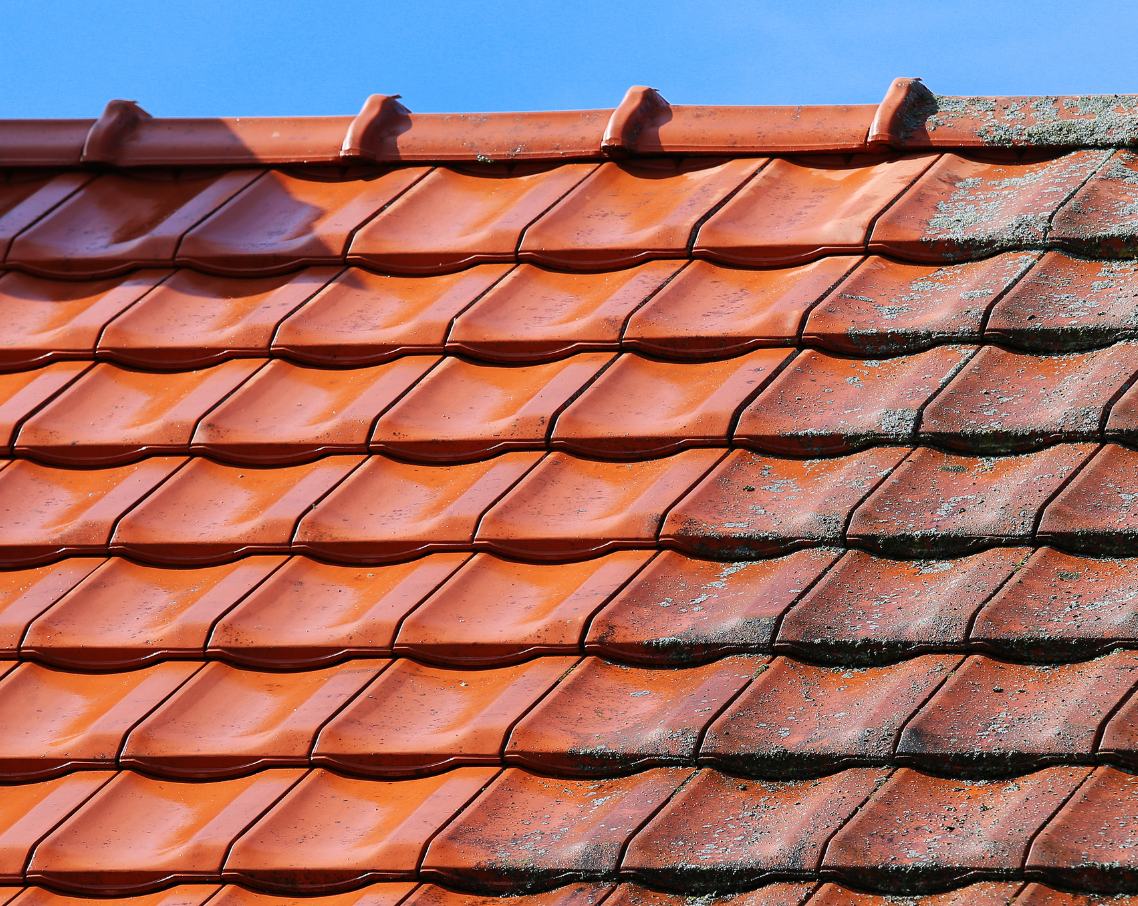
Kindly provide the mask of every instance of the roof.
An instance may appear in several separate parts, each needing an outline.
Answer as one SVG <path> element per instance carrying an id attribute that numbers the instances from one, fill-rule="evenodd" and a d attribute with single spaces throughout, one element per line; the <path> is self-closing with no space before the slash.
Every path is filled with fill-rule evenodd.
<path id="1" fill-rule="evenodd" d="M 947 98 L 902 78 L 877 107 L 678 108 L 637 87 L 612 111 L 416 116 L 391 97 L 371 97 L 357 118 L 166 120 L 115 100 L 99 120 L 0 122 L 0 886 L 0 904 L 56 906 L 105 897 L 145 906 L 348 906 L 680 906 L 698 896 L 725 906 L 880 906 L 888 902 L 1089 906 L 1138 889 L 1138 492 L 1138 98 Z"/>

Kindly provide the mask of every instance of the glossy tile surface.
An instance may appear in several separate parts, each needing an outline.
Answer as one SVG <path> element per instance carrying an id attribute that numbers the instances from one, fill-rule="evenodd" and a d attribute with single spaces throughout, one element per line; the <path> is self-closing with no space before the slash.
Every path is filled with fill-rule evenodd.
<path id="1" fill-rule="evenodd" d="M 0 375 L 0 439 L 0 452 L 9 455 L 17 430 L 26 419 L 78 378 L 92 366 L 85 362 L 60 362 L 33 370 Z"/>

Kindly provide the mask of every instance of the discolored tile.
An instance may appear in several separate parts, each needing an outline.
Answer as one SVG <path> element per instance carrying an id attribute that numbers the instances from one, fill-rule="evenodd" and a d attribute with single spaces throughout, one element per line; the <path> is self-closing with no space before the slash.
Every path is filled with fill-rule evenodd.
<path id="1" fill-rule="evenodd" d="M 826 166 L 816 158 L 809 164 L 786 159 L 774 160 L 701 226 L 693 248 L 696 255 L 729 264 L 759 266 L 784 265 L 828 255 L 857 253 L 865 249 L 869 231 L 879 214 L 937 159 L 930 154 L 879 159 L 859 158 Z"/>
<path id="2" fill-rule="evenodd" d="M 780 558 L 747 562 L 724 562 L 693 559 L 672 551 L 663 552 L 593 619 L 586 643 L 587 652 L 621 661 L 675 666 L 705 661 L 728 654 L 768 652 L 780 617 L 838 558 L 835 550 L 816 549 L 799 551 Z"/>
<path id="3" fill-rule="evenodd" d="M 1138 452 L 1115 444 L 1107 444 L 1099 450 L 1087 464 L 1047 505 L 1039 525 L 1039 542 L 1098 556 L 1134 553 L 1138 539 L 1138 511 L 1133 493 L 1135 477 L 1138 472 Z"/>
<path id="4" fill-rule="evenodd" d="M 547 892 L 511 897 L 511 904 L 518 906 L 599 906 L 600 902 L 612 903 L 609 895 L 613 888 L 604 885 L 578 883 L 568 885 Z M 406 906 L 496 906 L 501 902 L 499 897 L 482 896 L 449 890 L 435 885 L 425 884 L 416 889 L 415 893 L 406 901 Z"/>
<path id="5" fill-rule="evenodd" d="M 182 564 L 219 562 L 245 554 L 288 550 L 298 518 L 364 460 L 359 456 L 331 456 L 308 464 L 276 468 L 222 465 L 196 457 L 169 482 L 120 520 L 111 543 L 115 550 L 152 562 Z"/>
<path id="6" fill-rule="evenodd" d="M 1138 763 L 1138 705 L 1132 697 L 1132 688 L 1125 691 L 1123 703 L 1113 716 L 1108 715 L 1109 719 L 1100 722 L 1100 727 L 1104 722 L 1097 748 L 1100 760 L 1106 760 L 1132 767 Z M 1114 652 L 1106 658 L 1121 662 L 1125 668 L 1130 667 L 1130 660 L 1125 657 L 1129 652 Z M 1101 706 L 1097 710 L 1097 716 L 1101 716 L 1105 713 Z M 1088 706 L 1094 700 L 1089 696 Z M 1093 672 L 1089 664 L 1087 672 Z"/>
<path id="7" fill-rule="evenodd" d="M 599 462 L 575 458 L 563 453 L 551 453 L 484 515 L 479 527 L 475 544 L 509 556 L 547 560 L 572 559 L 622 548 L 652 547 L 667 509 L 704 475 L 722 455 L 722 450 L 691 450 L 658 460 L 629 463 Z"/>
<path id="8" fill-rule="evenodd" d="M 87 362 L 59 362 L 34 370 L 0 375 L 0 454 L 9 456 L 18 428 L 27 418 L 74 381 L 92 366 Z"/>
<path id="9" fill-rule="evenodd" d="M 539 655 L 579 654 L 589 618 L 651 558 L 651 551 L 621 551 L 577 563 L 540 564 L 520 563 L 481 553 L 474 556 L 402 622 L 394 648 L 397 653 L 445 665 L 475 666 L 508 663 Z"/>
<path id="10" fill-rule="evenodd" d="M 890 763 L 897 735 L 908 720 L 962 661 L 957 655 L 926 655 L 888 666 L 863 668 L 814 666 L 780 657 L 775 659 L 709 728 L 700 750 L 700 761 L 745 776 L 761 776 L 779 780 L 794 776 L 815 775 L 858 765 Z"/>
<path id="11" fill-rule="evenodd" d="M 734 359 L 679 364 L 630 354 L 622 355 L 557 416 L 550 446 L 588 456 L 636 459 L 672 453 L 688 447 L 726 446 L 738 410 L 776 375 L 790 357 L 788 351 L 760 349 Z"/>
<path id="12" fill-rule="evenodd" d="M 804 906 L 817 885 L 807 883 L 775 882 L 744 893 L 715 895 L 698 898 L 716 906 Z M 606 901 L 606 906 L 680 906 L 696 898 L 689 895 L 665 893 L 626 883 L 618 886 Z"/>
<path id="13" fill-rule="evenodd" d="M 854 513 L 847 532 L 850 543 L 889 555 L 949 555 L 966 553 L 988 546 L 1030 543 L 1039 513 L 1057 491 L 1090 457 L 1097 448 L 1088 444 L 1070 444 L 1014 456 L 994 457 L 957 456 L 929 448 L 918 448 Z"/>
<path id="14" fill-rule="evenodd" d="M 520 265 L 457 318 L 447 341 L 447 349 L 482 360 L 508 362 L 544 361 L 586 351 L 616 351 L 621 345 L 621 332 L 633 312 L 672 278 L 682 265 L 677 261 L 651 261 L 629 269 L 605 273 L 567 273 L 545 270 L 529 264 Z"/>
<path id="15" fill-rule="evenodd" d="M 577 662 L 571 657 L 542 657 L 521 665 L 487 670 L 449 670 L 399 659 L 321 730 L 313 755 L 313 763 L 352 773 L 391 777 L 431 773 L 463 765 L 499 765 L 510 728 Z"/>
<path id="16" fill-rule="evenodd" d="M 1065 249 L 1089 258 L 1132 258 L 1138 250 L 1138 228 L 1133 211 L 1138 198 L 1134 185 L 1138 171 L 1138 156 L 1127 150 L 1116 150 L 1110 160 L 1079 187 L 1054 216 L 1048 234 L 1049 240 Z"/>
<path id="17" fill-rule="evenodd" d="M 537 462 L 540 453 L 506 453 L 494 459 L 465 465 L 433 466 L 410 465 L 374 456 L 298 522 L 293 547 L 298 551 L 335 560 L 370 562 L 403 559 L 434 551 L 468 549 L 483 513 Z"/>
<path id="18" fill-rule="evenodd" d="M 389 656 L 395 635 L 405 617 L 467 559 L 467 554 L 442 552 L 407 563 L 359 568 L 324 564 L 302 557 L 294 557 L 218 621 L 209 641 L 209 654 L 249 666 L 283 669 L 312 667 L 354 656 Z"/>
<path id="19" fill-rule="evenodd" d="M 191 435 L 201 417 L 266 363 L 250 359 L 227 362 L 199 371 L 176 373 L 156 373 L 133 371 L 104 363 L 98 364 L 54 400 L 24 423 L 17 438 L 16 453 L 63 465 L 109 465 L 151 455 L 188 454 Z"/>
<path id="20" fill-rule="evenodd" d="M 881 447 L 835 459 L 797 460 L 772 458 L 740 450 L 733 451 L 670 511 L 661 533 L 661 543 L 701 556 L 742 559 L 768 556 L 806 546 L 842 543 L 844 530 L 851 513 L 909 452 L 901 447 Z"/>
<path id="21" fill-rule="evenodd" d="M 282 557 L 249 557 L 231 564 L 187 570 L 157 569 L 114 557 L 90 575 L 37 618 L 31 621 L 20 652 L 35 659 L 69 668 L 111 670 L 138 666 L 161 659 L 201 659 L 212 623 L 282 563 Z"/>
<path id="22" fill-rule="evenodd" d="M 610 355 L 592 352 L 545 364 L 496 368 L 448 356 L 377 421 L 371 439 L 372 449 L 419 461 L 452 462 L 494 456 L 503 451 L 522 449 L 544 449 L 556 415 L 613 359 Z"/>
<path id="23" fill-rule="evenodd" d="M 30 623 L 78 583 L 105 561 L 97 558 L 69 558 L 49 565 L 23 570 L 6 570 L 0 573 L 0 661 L 18 658 L 20 644 Z"/>
<path id="24" fill-rule="evenodd" d="M 333 453 L 365 452 L 369 434 L 377 417 L 439 360 L 432 356 L 412 356 L 376 366 L 347 370 L 333 370 L 298 366 L 281 360 L 272 361 L 201 420 L 193 434 L 193 451 L 225 460 L 255 464 L 272 464 L 302 461 Z"/>
<path id="25" fill-rule="evenodd" d="M 1106 893 L 1102 894 L 1081 894 L 1058 890 L 1041 884 L 1032 883 L 1025 886 L 1016 901 L 1017 906 L 1134 906 L 1138 901 L 1138 896 Z"/>
<path id="26" fill-rule="evenodd" d="M 1019 906 L 1024 906 L 1025 900 L 1016 897 L 1016 893 L 1023 886 L 1018 882 L 1003 883 L 995 882 L 982 882 L 950 891 L 913 897 L 905 897 L 906 906 L 1006 906 L 1014 901 Z M 896 897 L 849 890 L 834 884 L 824 884 L 810 900 L 811 906 L 888 906 L 898 901 Z"/>
<path id="27" fill-rule="evenodd" d="M 430 838 L 495 776 L 495 768 L 460 768 L 441 775 L 414 780 L 382 781 L 343 778 L 322 769 L 313 770 L 289 794 L 238 839 L 225 862 L 224 878 L 243 884 L 291 893 L 315 893 L 376 880 L 412 880 Z"/>
<path id="28" fill-rule="evenodd" d="M 653 884 L 686 891 L 707 891 L 752 885 L 767 879 L 816 875 L 829 839 L 871 794 L 888 772 L 872 769 L 850 769 L 820 780 L 774 783 L 729 777 L 712 770 L 701 771 L 633 838 L 622 861 L 622 871 Z"/>
<path id="29" fill-rule="evenodd" d="M 924 407 L 975 354 L 974 347 L 944 346 L 911 356 L 874 360 L 841 357 L 814 350 L 802 350 L 740 415 L 733 438 L 736 443 L 772 453 L 799 456 L 833 455 L 875 444 L 912 444 Z"/>

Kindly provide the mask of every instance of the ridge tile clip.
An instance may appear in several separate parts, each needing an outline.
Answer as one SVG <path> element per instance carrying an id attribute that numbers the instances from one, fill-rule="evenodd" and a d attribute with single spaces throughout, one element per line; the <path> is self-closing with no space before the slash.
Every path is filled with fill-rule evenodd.
<path id="1" fill-rule="evenodd" d="M 110 101 L 97 121 L 93 124 L 88 132 L 79 161 L 84 164 L 102 164 L 114 166 L 119 163 L 119 151 L 139 123 L 152 118 L 150 114 L 141 108 L 136 101 L 116 99 Z"/>
<path id="2" fill-rule="evenodd" d="M 936 107 L 935 95 L 925 86 L 920 78 L 897 78 L 891 84 L 879 106 L 868 133 L 867 144 L 870 149 L 883 150 L 887 148 L 903 150 L 912 134 L 923 125 L 926 118 Z"/>
<path id="3" fill-rule="evenodd" d="M 636 154 L 639 138 L 646 128 L 652 125 L 662 112 L 670 111 L 670 105 L 655 89 L 644 86 L 631 86 L 620 104 L 612 113 L 601 141 L 601 152 L 607 156 L 620 157 Z"/>

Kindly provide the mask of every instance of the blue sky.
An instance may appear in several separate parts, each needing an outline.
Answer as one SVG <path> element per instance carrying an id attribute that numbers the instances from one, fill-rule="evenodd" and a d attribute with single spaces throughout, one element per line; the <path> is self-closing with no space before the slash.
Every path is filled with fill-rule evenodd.
<path id="1" fill-rule="evenodd" d="M 1137 2 L 1109 0 L 1097 3 L 910 0 L 772 0 L 768 2 L 660 0 L 406 0 L 399 2 L 251 0 L 4 0 L 4 38 L 0 61 L 0 117 L 95 117 L 109 98 L 133 99 L 157 116 L 351 114 L 370 93 L 402 94 L 407 107 L 424 112 L 614 107 L 630 84 L 649 84 L 678 104 L 876 103 L 895 76 L 920 76 L 939 94 L 1138 93 Z"/>

